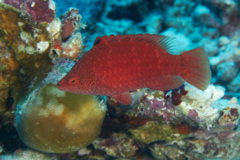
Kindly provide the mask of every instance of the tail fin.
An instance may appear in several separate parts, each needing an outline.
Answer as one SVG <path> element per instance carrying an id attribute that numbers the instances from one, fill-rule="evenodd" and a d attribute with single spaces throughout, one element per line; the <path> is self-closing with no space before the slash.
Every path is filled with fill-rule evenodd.
<path id="1" fill-rule="evenodd" d="M 184 52 L 181 54 L 183 62 L 187 65 L 186 66 L 182 65 L 184 73 L 183 71 L 182 75 L 180 75 L 184 80 L 198 88 L 202 90 L 205 90 L 208 86 L 210 84 L 211 76 L 210 66 L 208 58 L 203 48 L 197 48 L 192 50 Z"/>

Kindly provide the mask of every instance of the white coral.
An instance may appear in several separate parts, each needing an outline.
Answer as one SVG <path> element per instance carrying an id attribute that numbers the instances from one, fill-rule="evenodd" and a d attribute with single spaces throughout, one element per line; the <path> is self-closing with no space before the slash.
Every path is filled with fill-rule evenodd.
<path id="1" fill-rule="evenodd" d="M 82 36 L 80 32 L 78 32 L 74 34 L 67 42 L 63 43 L 62 44 L 63 51 L 62 56 L 65 58 L 73 59 L 77 59 L 81 48 L 82 46 Z"/>
<path id="2" fill-rule="evenodd" d="M 58 39 L 59 35 L 60 37 L 61 31 L 61 23 L 60 19 L 56 18 L 58 19 L 55 19 L 48 25 L 47 30 L 53 40 L 56 39 Z"/>
<path id="3" fill-rule="evenodd" d="M 221 111 L 217 108 L 213 107 L 216 102 L 224 96 L 224 92 L 225 90 L 224 88 L 219 86 L 209 85 L 207 89 L 203 91 L 189 84 L 186 84 L 185 89 L 186 91 L 187 89 L 188 93 L 187 95 L 182 97 L 182 102 L 178 107 L 183 114 L 188 115 L 190 110 L 195 110 L 198 114 L 199 119 L 200 117 L 200 121 L 204 122 L 208 125 L 206 126 L 211 126 L 217 119 L 219 116 L 219 111 Z"/>

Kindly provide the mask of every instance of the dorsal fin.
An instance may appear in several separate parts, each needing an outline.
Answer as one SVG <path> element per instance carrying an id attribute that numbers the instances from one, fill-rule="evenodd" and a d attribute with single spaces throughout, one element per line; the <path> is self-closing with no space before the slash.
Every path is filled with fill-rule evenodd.
<path id="1" fill-rule="evenodd" d="M 156 35 L 146 34 L 147 35 L 142 35 L 142 38 L 146 40 L 151 44 L 157 45 L 165 50 L 170 54 L 176 55 L 180 54 L 180 45 L 177 39 L 178 38 L 173 37 L 169 37 L 160 35 Z"/>
<path id="2" fill-rule="evenodd" d="M 177 38 L 164 36 L 160 35 L 148 34 L 139 34 L 135 35 L 117 35 L 103 36 L 101 39 L 105 41 L 106 44 L 109 44 L 119 42 L 122 40 L 124 41 L 141 42 L 148 42 L 149 44 L 156 45 L 162 48 L 168 52 L 170 54 L 171 54 L 175 55 L 180 54 L 180 46 L 178 41 Z M 95 41 L 96 43 L 97 41 L 97 37 Z"/>

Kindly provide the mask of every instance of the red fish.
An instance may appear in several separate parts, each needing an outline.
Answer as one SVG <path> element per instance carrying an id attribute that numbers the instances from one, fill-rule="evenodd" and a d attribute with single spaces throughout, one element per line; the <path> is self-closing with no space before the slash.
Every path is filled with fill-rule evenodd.
<path id="1" fill-rule="evenodd" d="M 211 74 L 208 58 L 203 48 L 199 48 L 184 52 L 179 55 L 172 55 L 178 48 L 176 39 L 164 36 L 145 34 L 146 35 L 139 34 L 137 35 L 119 35 L 115 36 L 113 35 L 100 37 L 96 38 L 93 48 L 88 51 L 72 68 L 68 74 L 57 84 L 59 89 L 70 92 L 82 94 L 103 95 L 110 96 L 114 98 L 118 101 L 124 104 L 131 104 L 132 102 L 129 91 L 135 90 L 141 88 L 148 88 L 154 90 L 159 90 L 163 91 L 178 88 L 186 81 L 189 83 L 202 90 L 206 89 L 210 82 Z"/>

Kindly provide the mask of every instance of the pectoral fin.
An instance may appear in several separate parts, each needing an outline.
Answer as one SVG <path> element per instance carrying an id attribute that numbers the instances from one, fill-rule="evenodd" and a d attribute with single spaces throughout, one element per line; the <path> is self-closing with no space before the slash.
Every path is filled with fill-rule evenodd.
<path id="1" fill-rule="evenodd" d="M 129 92 L 125 92 L 120 94 L 110 96 L 112 97 L 119 102 L 125 105 L 132 104 L 132 98 L 130 93 Z"/>

